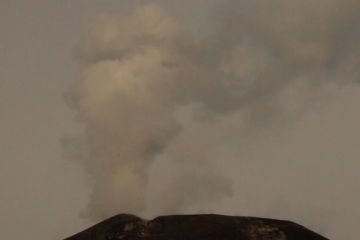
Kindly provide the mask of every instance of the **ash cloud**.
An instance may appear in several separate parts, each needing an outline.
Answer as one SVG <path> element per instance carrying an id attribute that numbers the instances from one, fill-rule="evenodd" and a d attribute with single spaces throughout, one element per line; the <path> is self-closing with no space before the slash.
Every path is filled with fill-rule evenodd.
<path id="1" fill-rule="evenodd" d="M 231 164 L 226 158 L 236 159 L 238 171 L 249 161 L 255 166 L 266 166 L 270 163 L 279 164 L 276 159 L 262 154 L 268 152 L 267 144 L 282 153 L 282 148 L 276 145 L 277 141 L 286 144 L 281 137 L 287 130 L 327 104 L 329 100 L 343 93 L 350 86 L 357 86 L 359 79 L 359 30 L 356 25 L 360 18 L 360 4 L 351 0 L 288 1 L 283 0 L 263 1 L 244 1 L 229 1 L 219 6 L 212 21 L 217 23 L 213 32 L 204 37 L 195 40 L 191 33 L 158 4 L 139 5 L 130 16 L 121 17 L 104 15 L 90 27 L 81 44 L 79 53 L 83 68 L 82 78 L 75 84 L 73 93 L 79 118 L 85 126 L 82 136 L 69 144 L 81 144 L 81 161 L 87 172 L 92 185 L 92 193 L 85 215 L 93 219 L 104 218 L 119 212 L 145 213 L 149 214 L 170 213 L 216 209 L 217 204 L 234 198 L 236 173 L 223 167 Z M 267 158 L 260 164 L 253 156 Z M 284 158 L 282 164 L 292 161 Z M 296 159 L 296 164 L 303 159 Z"/>

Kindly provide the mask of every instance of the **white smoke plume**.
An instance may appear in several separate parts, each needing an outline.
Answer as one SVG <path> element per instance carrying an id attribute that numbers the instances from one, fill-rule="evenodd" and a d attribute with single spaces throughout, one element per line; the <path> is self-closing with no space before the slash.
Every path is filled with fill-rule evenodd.
<path id="1" fill-rule="evenodd" d="M 234 0 L 221 4 L 215 14 L 213 32 L 197 40 L 177 21 L 160 6 L 154 3 L 138 7 L 132 15 L 124 17 L 102 16 L 89 30 L 81 44 L 80 55 L 84 68 L 82 78 L 76 84 L 74 92 L 78 114 L 85 127 L 83 135 L 68 143 L 83 146 L 80 155 L 92 184 L 92 194 L 86 213 L 87 217 L 94 219 L 104 218 L 119 212 L 146 213 L 150 214 L 213 210 L 215 205 L 231 199 L 236 171 L 226 171 L 227 157 L 240 162 L 258 157 L 268 157 L 261 154 L 269 151 L 267 145 L 280 149 L 273 141 L 282 137 L 284 130 L 290 128 L 310 113 L 316 112 L 332 98 L 352 86 L 356 88 L 359 81 L 360 30 L 356 23 L 360 21 L 360 2 L 351 0 L 326 0 L 312 1 L 282 0 L 268 1 Z M 271 163 L 271 158 L 264 165 Z"/>
<path id="2" fill-rule="evenodd" d="M 84 41 L 80 56 L 86 61 L 82 80 L 77 85 L 75 93 L 80 116 L 86 126 L 84 137 L 87 153 L 84 162 L 87 171 L 93 180 L 93 190 L 88 209 L 90 217 L 100 218 L 111 215 L 115 212 L 133 212 L 137 213 L 145 209 L 144 195 L 148 179 L 148 170 L 156 155 L 162 152 L 181 130 L 182 126 L 176 119 L 174 115 L 178 107 L 192 103 L 196 92 L 195 85 L 202 85 L 198 80 L 204 81 L 206 72 L 200 64 L 192 57 L 194 45 L 181 27 L 157 5 L 149 5 L 137 9 L 132 16 L 119 19 L 114 19 L 110 17 L 103 17 L 90 30 L 89 35 Z"/>

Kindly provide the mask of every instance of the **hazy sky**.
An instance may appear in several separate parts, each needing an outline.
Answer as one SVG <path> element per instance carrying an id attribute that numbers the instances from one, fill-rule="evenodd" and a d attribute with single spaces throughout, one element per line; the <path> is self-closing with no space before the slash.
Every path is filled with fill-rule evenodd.
<path id="1" fill-rule="evenodd" d="M 89 222 L 79 217 L 79 213 L 88 205 L 91 188 L 86 180 L 84 168 L 78 163 L 64 158 L 60 138 L 82 132 L 82 124 L 75 121 L 75 112 L 66 105 L 64 95 L 79 78 L 81 70 L 75 56 L 85 30 L 104 12 L 122 16 L 129 13 L 136 4 L 154 2 L 159 3 L 195 35 L 200 36 L 212 28 L 209 18 L 223 11 L 213 9 L 212 5 L 222 1 L 209 0 L 161 1 L 101 0 L 64 0 L 56 1 L 34 0 L 0 0 L 0 202 L 0 231 L 3 239 L 62 239 L 88 226 Z M 223 118 L 218 124 L 217 119 L 200 123 L 187 123 L 188 119 L 179 117 L 185 128 L 170 147 L 167 153 L 170 157 L 181 149 L 191 148 L 185 141 L 190 137 L 201 142 L 205 139 L 214 139 L 214 143 L 205 143 L 195 150 L 195 154 L 213 144 L 217 145 L 218 157 L 228 158 L 226 162 L 214 161 L 220 171 L 232 180 L 233 196 L 200 208 L 202 196 L 198 196 L 201 201 L 183 210 L 189 212 L 214 211 L 218 213 L 275 217 L 293 220 L 306 225 L 334 239 L 348 239 L 360 233 L 357 225 L 360 220 L 359 193 L 360 176 L 358 172 L 360 165 L 360 111 L 358 105 L 360 101 L 359 80 L 352 80 L 340 87 L 331 84 L 321 88 L 292 84 L 280 98 L 286 105 L 300 110 L 301 116 L 291 112 L 274 124 L 260 126 L 266 130 L 250 133 L 236 130 L 237 113 Z M 308 45 L 295 44 L 292 37 L 282 36 L 267 46 L 268 39 L 280 36 L 272 33 L 292 27 L 290 23 L 283 28 L 269 26 L 269 32 L 258 29 L 260 33 L 254 39 L 262 38 L 266 49 L 290 43 L 283 53 L 290 62 L 289 68 L 313 69 L 307 63 L 317 66 L 328 56 L 326 49 L 338 57 L 345 51 L 338 47 L 342 41 L 325 41 L 321 33 L 310 49 L 311 55 L 306 52 Z M 255 56 L 244 62 L 235 57 L 225 64 L 235 74 L 251 73 L 253 64 L 273 64 L 275 71 L 280 71 L 282 64 L 269 62 L 269 58 L 251 47 L 245 47 L 239 54 Z M 159 178 L 167 178 L 165 168 L 171 174 L 176 171 L 163 155 L 150 170 L 150 188 L 156 193 L 165 192 L 156 183 Z M 335 82 L 360 77 L 351 67 L 343 69 L 341 63 L 336 64 L 337 69 L 331 76 Z M 328 79 L 327 73 L 314 71 L 314 75 L 299 77 Z M 153 210 L 148 210 L 148 215 L 167 212 L 156 205 Z M 348 45 L 357 44 L 358 35 L 348 35 Z M 239 61 L 246 68 L 238 73 L 233 68 Z M 350 29 L 354 26 L 350 21 L 339 25 Z M 149 203 L 157 202 L 157 197 L 149 194 Z M 302 111 L 303 105 L 314 104 L 313 108 Z M 260 18 L 275 17 L 270 14 L 260 13 Z M 187 193 L 180 183 L 178 194 Z M 239 132 L 254 137 L 238 137 Z M 168 207 L 171 211 L 173 200 L 169 199 Z M 222 139 L 219 133 L 223 131 L 227 139 Z M 302 38 L 302 31 L 298 31 L 296 37 Z M 304 51 L 291 51 L 293 46 Z M 295 116 L 296 120 L 287 120 L 288 116 Z M 223 39 L 226 43 L 228 35 L 224 32 Z M 328 21 L 332 27 L 337 21 Z M 336 16 L 330 13 L 323 18 Z M 335 34 L 332 38 L 339 40 L 339 36 Z M 310 32 L 302 25 L 306 34 Z M 322 48 L 323 43 L 331 45 Z M 348 48 L 358 50 L 359 46 Z M 332 44 L 337 48 L 332 52 Z M 314 9 L 320 8 L 316 3 Z M 263 24 L 259 19 L 258 26 Z M 266 59 L 265 63 L 258 59 Z M 213 131 L 214 127 L 221 130 Z"/>

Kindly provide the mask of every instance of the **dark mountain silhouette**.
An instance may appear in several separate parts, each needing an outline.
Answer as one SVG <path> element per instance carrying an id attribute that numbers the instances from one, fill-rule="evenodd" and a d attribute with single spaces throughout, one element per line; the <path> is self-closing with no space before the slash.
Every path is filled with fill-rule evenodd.
<path id="1" fill-rule="evenodd" d="M 161 216 L 149 221 L 145 220 L 133 215 L 124 214 L 120 214 L 104 221 L 84 231 L 65 239 L 66 240 L 330 240 L 298 224 L 288 221 L 250 217 L 227 216 L 210 214 L 204 215 L 181 215 Z"/>

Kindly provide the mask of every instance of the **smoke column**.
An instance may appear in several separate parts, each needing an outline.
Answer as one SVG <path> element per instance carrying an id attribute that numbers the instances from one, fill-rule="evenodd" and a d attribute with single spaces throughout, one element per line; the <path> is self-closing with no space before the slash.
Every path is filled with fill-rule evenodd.
<path id="1" fill-rule="evenodd" d="M 75 85 L 73 92 L 79 119 L 85 126 L 83 134 L 68 140 L 65 144 L 78 152 L 73 155 L 83 163 L 92 185 L 91 197 L 85 212 L 86 218 L 101 219 L 120 212 L 143 213 L 149 214 L 210 211 L 233 197 L 236 171 L 226 171 L 227 157 L 240 162 L 248 161 L 271 147 L 282 149 L 274 144 L 275 138 L 286 145 L 281 133 L 295 126 L 300 121 L 329 103 L 335 97 L 353 88 L 358 88 L 359 76 L 359 40 L 360 2 L 350 0 L 339 0 L 300 1 L 294 0 L 256 1 L 244 0 L 240 1 L 229 1 L 219 6 L 215 13 L 213 32 L 204 37 L 195 39 L 187 29 L 157 4 L 150 4 L 137 7 L 131 15 L 124 17 L 102 16 L 90 27 L 81 44 L 79 54 L 83 69 L 82 77 Z M 272 159 L 267 159 L 262 166 L 271 168 Z"/>

